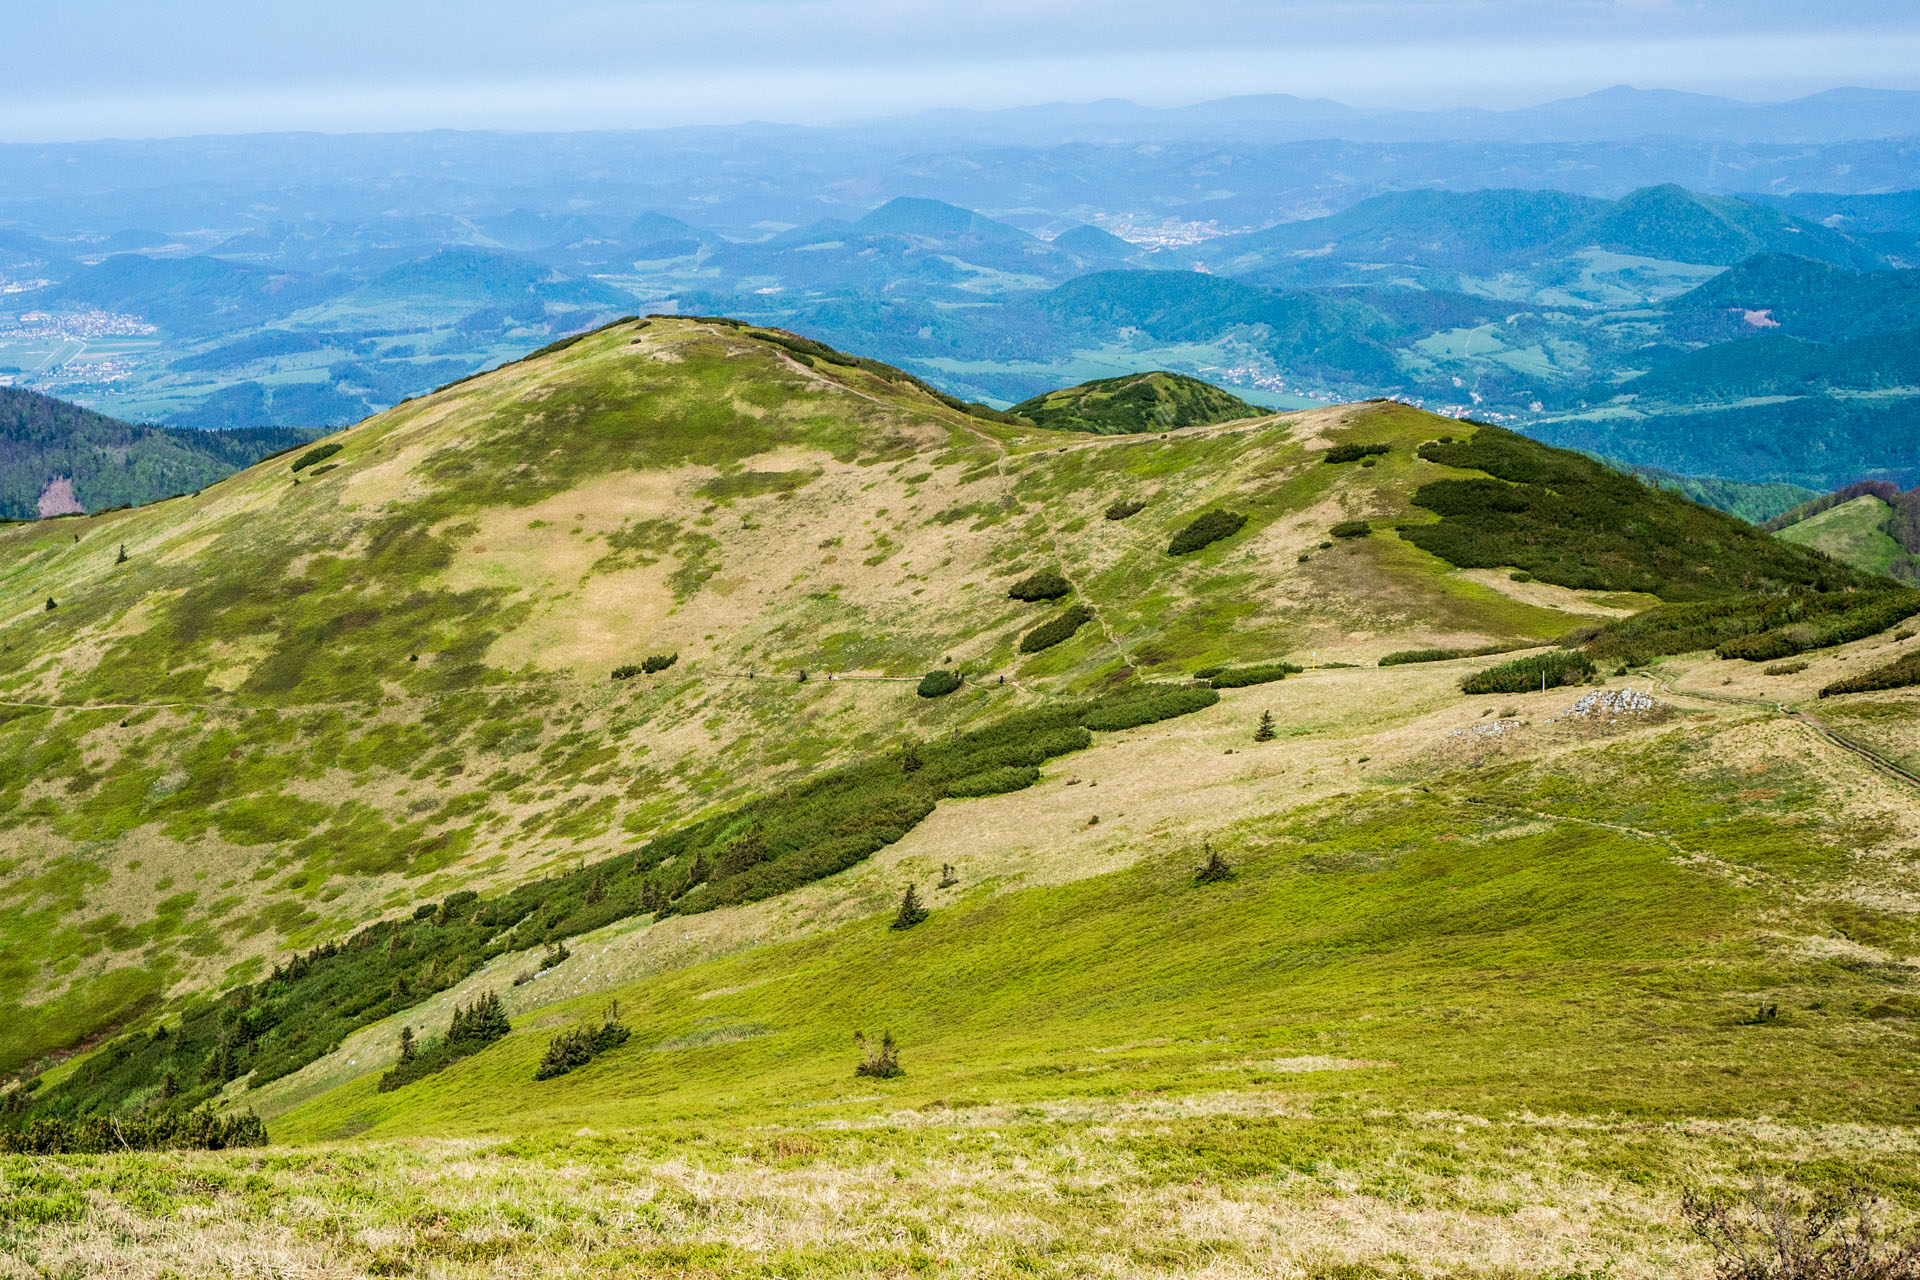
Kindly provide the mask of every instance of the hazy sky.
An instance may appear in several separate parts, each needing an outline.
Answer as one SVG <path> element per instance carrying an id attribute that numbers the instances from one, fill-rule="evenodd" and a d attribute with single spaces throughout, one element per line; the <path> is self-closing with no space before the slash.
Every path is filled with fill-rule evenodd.
<path id="1" fill-rule="evenodd" d="M 1287 92 L 1368 106 L 1521 105 L 1623 83 L 1777 100 L 1840 85 L 1920 89 L 1920 4 L 1913 0 L 1086 0 L 281 0 L 8 0 L 3 19 L 7 73 L 0 87 L 0 138 L 38 140 L 282 129 L 401 130 L 430 127 L 615 128 L 760 119 L 810 123 L 943 106 L 989 107 L 1118 96 L 1165 106 L 1239 93 Z"/>

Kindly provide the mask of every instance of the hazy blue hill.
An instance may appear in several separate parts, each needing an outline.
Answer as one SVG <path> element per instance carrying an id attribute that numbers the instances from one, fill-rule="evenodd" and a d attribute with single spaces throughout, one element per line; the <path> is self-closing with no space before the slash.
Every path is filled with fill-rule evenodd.
<path id="1" fill-rule="evenodd" d="M 1839 265 L 1872 266 L 1876 256 L 1847 238 L 1811 222 L 1740 200 L 1698 194 L 1672 183 L 1636 191 L 1609 206 L 1566 236 L 1566 248 L 1593 246 L 1643 256 L 1693 263 L 1730 266 L 1761 253 L 1789 253 Z"/>
<path id="2" fill-rule="evenodd" d="M 1816 488 L 1833 488 L 1869 475 L 1889 478 L 1908 488 L 1920 483 L 1920 398 L 1876 399 L 1819 395 L 1699 411 L 1676 405 L 1642 417 L 1615 416 L 1555 420 L 1530 426 L 1527 433 L 1547 443 L 1689 475 L 1715 475 L 1748 482 L 1788 481 Z"/>
<path id="3" fill-rule="evenodd" d="M 1819 343 L 1775 333 L 1713 345 L 1688 352 L 1620 385 L 1619 393 L 1668 400 L 1710 401 L 1774 395 L 1797 395 L 1823 389 L 1870 390 L 1882 388 L 1920 386 L 1920 330 L 1909 329 L 1838 344 Z"/>
<path id="4" fill-rule="evenodd" d="M 139 316 L 178 334 L 209 333 L 250 326 L 321 301 L 346 286 L 340 281 L 290 276 L 286 273 L 212 257 L 152 258 L 137 254 L 118 254 L 70 276 L 67 280 L 41 292 L 35 300 L 43 306 L 82 305 Z"/>
<path id="5" fill-rule="evenodd" d="M 1782 211 L 1734 199 L 1700 195 L 1673 184 L 1640 189 L 1614 202 L 1552 190 L 1407 191 L 1375 196 L 1339 213 L 1207 242 L 1187 252 L 1214 270 L 1252 280 L 1277 280 L 1305 272 L 1325 272 L 1328 263 L 1389 263 L 1475 273 L 1568 257 L 1590 246 L 1650 258 L 1726 266 L 1761 252 L 1789 252 L 1843 265 L 1866 266 L 1877 263 L 1877 254 L 1845 236 Z"/>
<path id="6" fill-rule="evenodd" d="M 547 268 L 514 255 L 471 249 L 446 249 L 390 269 L 355 292 L 356 300 L 363 302 L 385 300 L 478 307 L 511 302 L 531 296 L 550 301 L 620 308 L 633 306 L 633 297 L 598 281 L 558 278 Z"/>
<path id="7" fill-rule="evenodd" d="M 1141 248 L 1124 239 L 1089 224 L 1081 224 L 1057 236 L 1050 242 L 1053 247 L 1086 259 L 1099 260 L 1105 259 L 1122 260 L 1141 254 Z"/>
<path id="8" fill-rule="evenodd" d="M 1891 270 L 1863 273 L 1797 256 L 1770 254 L 1752 257 L 1668 304 L 1667 332 L 1684 341 L 1713 341 L 1778 329 L 1781 334 L 1826 342 L 1844 341 L 1913 327 L 1920 312 L 1920 270 Z"/>
<path id="9" fill-rule="evenodd" d="M 227 432 L 209 432 L 129 424 L 61 400 L 22 389 L 0 387 L 0 519 L 32 519 L 38 515 L 38 501 L 50 483 L 63 478 L 72 483 L 73 498 L 88 510 L 145 503 L 201 488 L 270 454 L 307 441 L 315 433 L 275 428 Z"/>
<path id="10" fill-rule="evenodd" d="M 534 251 L 586 240 L 595 240 L 609 236 L 615 228 L 614 220 L 574 214 L 519 209 L 507 214 L 480 220 L 478 225 L 488 238 L 503 248 L 519 251 Z"/>
<path id="11" fill-rule="evenodd" d="M 888 234 L 948 241 L 960 239 L 1032 244 L 1037 239 L 1023 230 L 942 201 L 899 196 L 860 218 L 853 225 L 858 231 L 869 234 Z"/>
<path id="12" fill-rule="evenodd" d="M 1271 263 L 1274 257 L 1310 253 L 1343 260 L 1403 263 L 1458 269 L 1479 268 L 1560 241 L 1607 206 L 1604 201 L 1563 192 L 1497 189 L 1465 192 L 1430 190 L 1396 192 L 1373 197 L 1328 217 L 1280 224 L 1255 233 L 1207 242 L 1193 252 L 1224 274 L 1249 274 Z"/>
<path id="13" fill-rule="evenodd" d="M 1319 376 L 1341 376 L 1372 386 L 1398 375 L 1398 361 L 1385 344 L 1395 328 L 1383 314 L 1364 304 L 1316 293 L 1262 289 L 1226 278 L 1193 272 L 1149 271 L 1107 271 L 1080 277 L 1044 295 L 1037 305 L 1061 330 L 1105 337 L 1120 329 L 1136 329 L 1164 342 L 1208 341 L 1233 328 L 1255 330 L 1249 340 L 1297 372 Z"/>

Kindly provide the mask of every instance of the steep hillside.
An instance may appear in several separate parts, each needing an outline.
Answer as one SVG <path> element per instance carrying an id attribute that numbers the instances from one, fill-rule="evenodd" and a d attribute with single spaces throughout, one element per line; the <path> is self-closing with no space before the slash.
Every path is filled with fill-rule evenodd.
<path id="1" fill-rule="evenodd" d="M 315 433 L 289 427 L 212 431 L 133 425 L 24 389 L 0 386 L 0 519 L 19 520 L 152 502 L 200 488 L 272 454 L 311 439 Z"/>
<path id="2" fill-rule="evenodd" d="M 1909 1199 L 1915 1050 L 1914 785 L 1896 762 L 1920 756 L 1914 693 L 1816 694 L 1918 655 L 1904 594 L 1677 497 L 1504 431 L 1379 402 L 1121 437 L 1057 432 L 952 403 L 886 366 L 732 321 L 653 317 L 568 340 L 168 504 L 0 533 L 0 855 L 6 858 L 4 1062 L 36 1081 L 6 1094 L 0 1144 L 137 1145 L 157 1117 L 206 1100 L 283 1149 L 75 1160 L 0 1156 L 9 1237 L 47 1268 L 221 1275 L 270 1250 L 280 1269 L 484 1274 L 961 1271 L 1159 1272 L 1410 1274 L 1408 1255 L 1470 1277 L 1667 1276 L 1705 1263 L 1675 1222 L 1682 1189 L 1793 1163 L 1871 1174 Z M 1586 653 L 1541 644 L 1574 628 L 1595 636 Z"/>
<path id="3" fill-rule="evenodd" d="M 16 866 L 7 931 L 16 971 L 0 1059 L 12 1067 L 205 979 L 256 972 L 270 952 L 323 940 L 430 894 L 498 885 L 615 852 L 671 823 L 917 735 L 965 727 L 1062 694 L 1292 654 L 1365 662 L 1393 649 L 1526 642 L 1621 612 L 1620 601 L 1488 569 L 1457 569 L 1415 545 L 1417 529 L 1456 524 L 1414 504 L 1417 489 L 1475 475 L 1422 455 L 1421 443 L 1471 430 L 1392 403 L 1333 409 L 1144 437 L 1068 436 L 959 411 L 896 372 L 782 335 L 681 318 L 614 326 L 369 420 L 304 455 L 258 466 L 191 499 L 0 535 L 4 582 L 2 842 Z M 1747 552 L 1706 538 L 1662 565 L 1681 582 L 1724 581 Z M 1073 598 L 1058 605 L 1009 599 L 1009 585 L 1041 570 L 1062 574 Z M 1536 505 L 1527 519 L 1544 551 L 1591 535 Z M 919 699 L 911 682 L 937 666 L 965 673 L 963 694 Z M 1616 537 L 1605 554 L 1626 585 L 1648 585 L 1631 560 L 1652 546 Z M 652 654 L 678 656 L 659 674 L 608 679 Z M 1051 621 L 1065 642 L 1036 647 Z"/>
<path id="4" fill-rule="evenodd" d="M 1218 387 L 1195 378 L 1164 371 L 1093 381 L 1041 395 L 1015 405 L 1007 413 L 1048 429 L 1118 434 L 1168 430 L 1266 416 L 1263 410 Z"/>

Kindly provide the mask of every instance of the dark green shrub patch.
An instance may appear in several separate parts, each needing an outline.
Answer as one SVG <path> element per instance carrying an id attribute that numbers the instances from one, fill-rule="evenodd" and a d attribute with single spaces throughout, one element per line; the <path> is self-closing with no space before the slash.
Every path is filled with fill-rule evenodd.
<path id="1" fill-rule="evenodd" d="M 1826 697 L 1841 694 L 1901 688 L 1920 684 L 1920 649 L 1899 659 L 1855 676 L 1830 683 L 1820 690 L 1820 697 Z"/>
<path id="2" fill-rule="evenodd" d="M 1011 598 L 1023 601 L 1049 601 L 1061 598 L 1072 593 L 1072 586 L 1061 574 L 1052 570 L 1043 570 L 1024 578 L 1010 587 L 1008 593 Z"/>
<path id="3" fill-rule="evenodd" d="M 620 1046 L 631 1037 L 631 1031 L 618 1019 L 618 1004 L 610 1004 L 599 1027 L 585 1025 L 568 1030 L 553 1037 L 535 1073 L 535 1080 L 551 1079 L 584 1066 L 597 1056 Z"/>
<path id="4" fill-rule="evenodd" d="M 291 463 L 290 471 L 298 472 L 324 461 L 342 451 L 343 445 L 337 442 L 329 442 L 314 446 L 303 453 Z"/>
<path id="5" fill-rule="evenodd" d="M 1033 784 L 1044 761 L 1088 747 L 1092 729 L 1125 728 L 1182 715 L 1218 700 L 1213 690 L 1184 685 L 1129 686 L 1094 699 L 1066 701 L 1018 713 L 972 731 L 913 746 L 917 767 L 906 771 L 899 752 L 880 753 L 663 834 L 640 848 L 482 900 L 467 890 L 286 959 L 263 979 L 184 1006 L 164 1034 L 126 1034 L 92 1052 L 82 1068 L 25 1097 L 24 1105 L 0 1120 L 0 1143 L 93 1142 L 98 1134 L 139 1117 L 129 1109 L 173 1079 L 172 1105 L 182 1116 L 214 1098 L 226 1083 L 250 1072 L 256 1087 L 317 1061 L 354 1032 L 454 986 L 502 953 L 546 947 L 548 966 L 565 957 L 564 940 L 633 915 L 691 913 L 769 897 L 854 865 L 909 832 L 944 796 L 989 793 Z M 505 1030 L 496 1001 L 483 996 L 440 1041 L 416 1047 L 413 1060 L 425 1064 L 455 1045 L 483 1045 Z M 245 1131 L 210 1131 L 191 1141 L 239 1142 Z"/>
<path id="6" fill-rule="evenodd" d="M 217 1114 L 206 1108 L 187 1111 L 172 1110 L 121 1117 L 91 1115 L 75 1119 L 41 1116 L 17 1128 L 0 1130 L 0 1153 L 36 1155 L 75 1154 L 105 1154 L 124 1150 L 219 1149 L 265 1146 L 269 1141 L 265 1125 L 251 1110 L 243 1114 Z"/>
<path id="7" fill-rule="evenodd" d="M 389 1092 L 413 1081 L 446 1069 L 462 1058 L 477 1052 L 509 1033 L 511 1027 L 498 996 L 489 990 L 468 1006 L 456 1006 L 447 1033 L 438 1041 L 417 1049 L 413 1047 L 410 1028 L 404 1029 L 401 1059 L 378 1081 L 377 1092 Z"/>
<path id="8" fill-rule="evenodd" d="M 1216 704 L 1219 700 L 1218 694 L 1209 688 L 1192 685 L 1159 684 L 1139 686 L 1110 694 L 1092 704 L 1080 719 L 1087 728 L 1104 732 L 1114 732 L 1185 715 Z"/>
<path id="9" fill-rule="evenodd" d="M 1191 553 L 1235 534 L 1247 523 L 1247 515 L 1216 509 L 1204 513 L 1177 532 L 1169 544 L 1168 554 L 1177 556 Z"/>
<path id="10" fill-rule="evenodd" d="M 1867 584 L 1866 576 L 1816 553 L 1772 537 L 1735 518 L 1698 505 L 1572 452 L 1548 447 L 1496 426 L 1480 425 L 1471 440 L 1423 443 L 1419 456 L 1447 466 L 1486 473 L 1485 477 L 1436 480 L 1420 486 L 1413 501 L 1442 517 L 1436 522 L 1402 529 L 1401 538 L 1461 568 L 1517 568 L 1542 581 L 1577 589 L 1648 591 L 1672 600 L 1701 600 L 1802 586 L 1826 591 Z"/>
<path id="11" fill-rule="evenodd" d="M 1788 593 L 1660 606 L 1604 625 L 1585 645 L 1596 658 L 1638 665 L 1658 656 L 1713 648 L 1721 657 L 1773 662 L 1805 651 L 1873 636 L 1920 612 L 1920 591 L 1909 589 Z"/>
<path id="12" fill-rule="evenodd" d="M 1333 446 L 1323 456 L 1323 462 L 1332 464 L 1349 463 L 1377 455 L 1383 455 L 1391 451 L 1391 445 L 1386 443 L 1372 443 L 1366 444 L 1346 443 Z"/>
<path id="13" fill-rule="evenodd" d="M 1107 506 L 1104 514 L 1106 519 L 1116 521 L 1127 519 L 1144 509 L 1147 504 L 1144 500 L 1120 499 Z"/>
<path id="14" fill-rule="evenodd" d="M 630 679 L 641 674 L 641 669 L 638 665 L 627 664 L 615 667 L 611 673 L 611 678 L 617 681 Z"/>
<path id="15" fill-rule="evenodd" d="M 1516 660 L 1464 677 L 1461 683 L 1462 691 L 1469 694 L 1504 693 L 1522 693 L 1584 682 L 1594 674 L 1595 664 L 1585 653 L 1577 651 L 1556 651 Z"/>
<path id="16" fill-rule="evenodd" d="M 657 654 L 651 655 L 644 659 L 642 665 L 642 671 L 646 674 L 655 674 L 671 667 L 677 662 L 678 654 L 675 652 L 667 654 Z"/>
<path id="17" fill-rule="evenodd" d="M 1406 664 L 1452 660 L 1457 658 L 1491 656 L 1521 648 L 1532 647 L 1528 642 L 1494 644 L 1475 648 L 1431 648 L 1391 652 L 1379 659 L 1377 665 L 1383 667 Z"/>
<path id="18" fill-rule="evenodd" d="M 921 679 L 916 688 L 916 692 L 920 697 L 930 699 L 945 696 L 961 687 L 962 682 L 959 676 L 950 670 L 938 669 L 929 672 Z"/>
<path id="19" fill-rule="evenodd" d="M 1209 677 L 1213 689 L 1238 688 L 1273 682 L 1283 679 L 1288 675 L 1301 673 L 1302 667 L 1284 662 L 1222 670 Z"/>
<path id="20" fill-rule="evenodd" d="M 1369 521 L 1361 519 L 1337 522 L 1329 530 L 1332 537 L 1346 539 L 1368 536 L 1371 532 L 1371 525 Z"/>
<path id="21" fill-rule="evenodd" d="M 1018 648 L 1021 653 L 1036 653 L 1059 644 L 1070 638 L 1095 615 L 1089 607 L 1076 604 L 1054 618 L 1028 632 L 1021 638 Z"/>

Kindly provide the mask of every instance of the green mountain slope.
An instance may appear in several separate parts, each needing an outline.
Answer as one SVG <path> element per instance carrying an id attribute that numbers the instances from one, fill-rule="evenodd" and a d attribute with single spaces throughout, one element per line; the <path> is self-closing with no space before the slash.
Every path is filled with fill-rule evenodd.
<path id="1" fill-rule="evenodd" d="M 314 433 L 286 427 L 212 431 L 133 425 L 22 388 L 0 387 L 0 519 L 21 520 L 47 515 L 152 502 L 198 489 L 276 452 L 283 451 L 312 438 Z"/>
<path id="2" fill-rule="evenodd" d="M 1270 1271 L 1387 1258 L 1464 1168 L 1532 1179 L 1518 1224 L 1512 1191 L 1452 1211 L 1490 1241 L 1458 1274 L 1547 1276 L 1673 1249 L 1661 1224 L 1689 1179 L 1742 1160 L 1852 1151 L 1853 1167 L 1893 1174 L 1919 1083 L 1905 966 L 1920 934 L 1894 903 L 1918 827 L 1907 783 L 1791 716 L 1826 686 L 1915 652 L 1896 615 L 1920 598 L 1843 590 L 1866 581 L 1821 556 L 1524 437 L 1382 401 L 1139 436 L 1059 432 L 956 406 L 891 368 L 731 321 L 665 317 L 616 324 L 406 405 L 173 503 L 0 532 L 0 927 L 7 956 L 0 1061 L 38 1082 L 8 1095 L 3 1142 L 200 1103 L 262 1116 L 282 1152 L 37 1160 L 0 1198 L 45 1263 L 109 1246 L 153 1271 L 244 1244 L 371 1270 L 556 1270 L 651 1270 L 818 1273 L 900 1264 L 911 1247 L 818 1211 L 884 1164 L 895 1211 L 942 1220 L 946 1256 L 988 1270 L 1010 1256 L 1000 1210 L 1060 1200 L 1047 1266 L 1096 1272 L 1115 1247 L 1181 1248 L 1165 1230 L 1126 1224 L 1174 1178 L 1185 1194 L 1337 1198 L 1368 1225 L 1314 1244 L 1231 1220 L 1207 1238 Z M 1509 655 L 1374 664 L 1392 651 L 1524 647 L 1607 621 L 1593 652 L 1669 654 L 1600 688 L 1464 695 L 1466 678 Z M 1897 691 L 1818 701 L 1836 731 L 1892 759 L 1920 752 L 1913 697 Z M 180 1191 L 102 1199 L 94 1172 L 172 1187 L 214 1185 L 244 1166 L 259 1196 L 184 1215 Z M 1743 652 L 1784 643 L 1798 665 L 1676 654 L 1693 622 Z M 1338 1157 L 1393 1172 L 1334 1190 L 1294 1175 Z M 704 1186 L 699 1214 L 656 1190 L 634 1218 L 634 1184 Z M 560 1038 L 599 1047 L 562 1075 L 540 1069 Z M 905 1074 L 853 1075 L 887 1033 Z M 489 994 L 511 1025 L 455 1040 Z"/>
<path id="3" fill-rule="evenodd" d="M 1369 660 L 1392 649 L 1543 639 L 1610 610 L 1570 590 L 1456 569 L 1393 531 L 1439 519 L 1413 502 L 1416 489 L 1461 472 L 1421 456 L 1420 443 L 1465 428 L 1392 403 L 1284 415 L 1252 430 L 1193 428 L 1173 438 L 1070 436 L 968 415 L 890 371 L 778 333 L 662 318 L 615 327 L 396 409 L 332 438 L 339 450 L 296 473 L 286 459 L 254 468 L 187 501 L 0 535 L 9 562 L 0 693 L 15 705 L 1 732 L 6 848 L 21 861 L 8 937 L 22 977 L 0 1047 L 13 1065 L 142 1009 L 175 983 L 246 971 L 279 947 L 309 945 L 428 894 L 513 883 L 566 859 L 605 857 L 672 822 L 869 752 L 904 732 L 939 733 L 1009 713 L 1032 699 L 1301 652 Z M 1006 584 L 1043 568 L 1064 571 L 1090 620 L 1059 645 L 1023 653 L 1021 640 L 1061 608 L 1009 600 Z M 1247 517 L 1232 535 L 1187 556 L 1167 553 L 1173 534 L 1215 508 Z M 897 683 L 949 664 L 969 673 L 966 695 L 927 701 Z M 630 683 L 607 678 L 647 654 L 679 653 L 671 670 Z M 1338 443 L 1382 447 L 1362 465 L 1324 462 Z M 1703 544 L 1692 553 L 1703 574 L 1739 548 Z M 1375 532 L 1333 544 L 1328 530 L 1357 519 Z"/>
<path id="4" fill-rule="evenodd" d="M 1885 526 L 1893 510 L 1886 501 L 1868 493 L 1779 530 L 1781 539 L 1818 550 L 1838 560 L 1876 574 L 1891 574 L 1899 564 L 1911 571 L 1909 551 L 1886 532 Z"/>
<path id="5" fill-rule="evenodd" d="M 1159 431 L 1262 416 L 1265 411 L 1210 383 L 1165 371 L 1091 381 L 1019 402 L 1008 411 L 1010 416 L 1025 418 L 1046 429 L 1118 434 Z"/>

